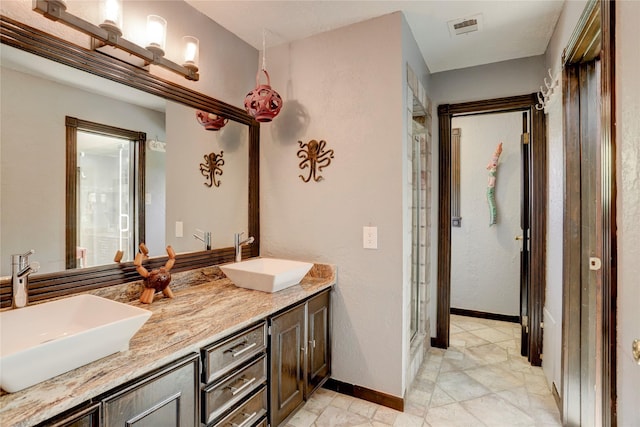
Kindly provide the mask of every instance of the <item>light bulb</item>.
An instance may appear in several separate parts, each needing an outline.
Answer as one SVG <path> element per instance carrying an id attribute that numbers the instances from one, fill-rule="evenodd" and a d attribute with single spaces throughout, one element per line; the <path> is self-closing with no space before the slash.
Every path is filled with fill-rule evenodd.
<path id="1" fill-rule="evenodd" d="M 121 0 L 102 0 L 100 7 L 100 12 L 102 21 L 100 27 L 110 32 L 122 35 L 122 4 Z"/>
<path id="2" fill-rule="evenodd" d="M 183 36 L 183 66 L 192 69 L 196 72 L 198 70 L 199 52 L 199 40 L 192 36 Z"/>
<path id="3" fill-rule="evenodd" d="M 147 18 L 147 36 L 148 40 L 147 49 L 160 56 L 164 56 L 164 52 L 166 39 L 166 31 L 167 23 L 165 19 L 156 15 L 149 15 Z"/>

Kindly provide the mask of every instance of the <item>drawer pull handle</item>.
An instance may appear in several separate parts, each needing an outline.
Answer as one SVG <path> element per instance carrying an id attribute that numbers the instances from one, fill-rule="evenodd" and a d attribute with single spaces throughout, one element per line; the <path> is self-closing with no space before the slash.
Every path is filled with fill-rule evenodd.
<path id="1" fill-rule="evenodd" d="M 230 352 L 232 353 L 232 357 L 237 357 L 251 349 L 257 345 L 255 342 L 247 346 L 246 346 L 248 342 L 245 340 L 237 345 L 225 351 L 226 352 Z M 235 350 L 242 347 L 245 347 L 240 350 Z"/>
<path id="2" fill-rule="evenodd" d="M 227 388 L 231 390 L 231 394 L 234 396 L 241 392 L 251 385 L 256 379 L 255 377 L 249 380 L 245 379 L 247 378 L 241 377 L 238 382 L 244 382 L 243 386 L 238 387 L 228 386 Z"/>
<path id="3" fill-rule="evenodd" d="M 250 414 L 243 413 L 243 417 L 244 416 L 247 418 L 240 424 L 232 423 L 230 424 L 234 427 L 244 427 L 254 418 L 257 413 L 258 412 L 254 412 Z"/>

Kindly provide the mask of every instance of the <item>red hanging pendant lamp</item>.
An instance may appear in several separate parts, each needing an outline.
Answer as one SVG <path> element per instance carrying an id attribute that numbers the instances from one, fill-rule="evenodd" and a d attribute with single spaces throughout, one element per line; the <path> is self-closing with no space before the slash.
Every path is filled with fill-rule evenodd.
<path id="1" fill-rule="evenodd" d="M 218 131 L 227 124 L 228 120 L 227 118 L 200 110 L 196 110 L 196 116 L 197 120 L 206 130 L 213 131 Z"/>
<path id="2" fill-rule="evenodd" d="M 245 98 L 244 105 L 247 112 L 259 122 L 269 122 L 278 115 L 282 107 L 283 103 L 282 99 L 278 93 L 270 87 L 270 78 L 268 72 L 264 69 L 260 69 L 256 76 L 256 88 L 251 91 Z M 265 74 L 267 79 L 267 84 L 260 84 L 260 75 L 261 71 Z"/>
<path id="3" fill-rule="evenodd" d="M 281 109 L 283 104 L 283 100 L 277 92 L 271 88 L 270 81 L 270 77 L 266 69 L 266 43 L 265 33 L 263 29 L 263 49 L 262 68 L 257 71 L 256 78 L 256 87 L 245 96 L 244 104 L 246 111 L 259 122 L 270 122 L 277 116 Z M 267 84 L 260 84 L 260 77 L 262 72 L 267 78 Z"/>

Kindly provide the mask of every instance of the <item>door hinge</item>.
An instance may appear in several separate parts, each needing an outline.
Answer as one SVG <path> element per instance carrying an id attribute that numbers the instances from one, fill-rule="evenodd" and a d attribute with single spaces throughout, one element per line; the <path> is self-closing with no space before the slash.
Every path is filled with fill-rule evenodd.
<path id="1" fill-rule="evenodd" d="M 544 322 L 540 322 L 540 328 L 543 329 L 544 329 Z"/>
<path id="2" fill-rule="evenodd" d="M 527 315 L 523 315 L 525 316 L 522 316 L 522 321 L 521 326 L 525 328 L 525 332 L 528 333 L 529 331 L 529 325 L 528 327 L 529 320 Z"/>
<path id="3" fill-rule="evenodd" d="M 522 144 L 526 145 L 529 144 L 530 140 L 530 134 L 528 133 L 523 133 L 522 136 Z"/>

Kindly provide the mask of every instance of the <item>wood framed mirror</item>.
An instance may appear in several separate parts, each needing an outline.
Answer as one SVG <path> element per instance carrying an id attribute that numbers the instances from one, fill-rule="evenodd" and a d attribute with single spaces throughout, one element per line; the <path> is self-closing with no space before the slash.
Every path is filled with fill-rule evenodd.
<path id="1" fill-rule="evenodd" d="M 179 250 L 174 271 L 181 271 L 233 261 L 234 249 L 231 242 L 234 233 L 244 231 L 255 238 L 255 242 L 244 250 L 244 257 L 258 256 L 260 247 L 259 204 L 259 123 L 241 109 L 203 94 L 152 75 L 147 72 L 99 53 L 83 48 L 2 15 L 0 19 L 0 33 L 3 50 L 14 49 L 47 59 L 57 66 L 61 64 L 74 70 L 100 77 L 107 84 L 122 85 L 137 90 L 139 94 L 156 96 L 171 105 L 187 112 L 195 123 L 195 110 L 202 110 L 228 118 L 230 127 L 238 134 L 246 135 L 246 139 L 235 144 L 247 152 L 242 169 L 247 172 L 243 182 L 248 183 L 246 195 L 242 195 L 242 217 L 247 219 L 240 230 L 236 225 L 218 234 L 225 243 L 212 250 Z M 131 262 L 105 264 L 93 267 L 64 270 L 64 266 L 58 270 L 30 276 L 30 300 L 35 301 L 137 280 L 138 276 Z M 0 307 L 8 307 L 11 302 L 11 278 L 5 277 L 0 280 Z M 166 263 L 166 256 L 158 256 L 149 260 L 148 268 L 155 268 Z M 60 245 L 64 245 L 64 235 L 61 239 L 49 239 Z M 193 167 L 197 172 L 198 162 L 202 161 L 203 150 Z M 164 253 L 164 244 L 159 245 L 156 252 Z M 231 215 L 240 216 L 237 205 Z M 213 215 L 210 209 L 199 209 L 206 214 Z M 59 142 L 62 147 L 65 143 L 63 135 Z M 185 230 L 185 235 L 191 236 L 192 230 Z"/>

